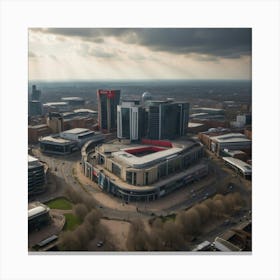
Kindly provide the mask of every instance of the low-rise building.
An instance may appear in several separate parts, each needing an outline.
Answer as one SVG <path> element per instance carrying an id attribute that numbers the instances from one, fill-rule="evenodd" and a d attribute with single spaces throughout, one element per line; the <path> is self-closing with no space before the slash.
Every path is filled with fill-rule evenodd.
<path id="1" fill-rule="evenodd" d="M 207 146 L 208 149 L 219 156 L 221 156 L 222 155 L 224 150 L 238 150 L 245 151 L 250 157 L 251 151 L 252 141 L 245 136 L 244 134 L 240 133 L 229 133 L 227 129 L 216 129 L 212 128 L 214 129 L 209 129 L 208 131 L 204 132 L 198 134 L 198 137 L 203 144 Z"/>
<path id="2" fill-rule="evenodd" d="M 104 135 L 99 132 L 95 132 L 88 129 L 82 128 L 73 129 L 61 132 L 58 134 L 51 135 L 44 137 L 40 138 L 39 143 L 40 141 L 40 147 L 41 151 L 46 153 L 61 154 L 69 154 L 81 148 L 87 141 L 92 140 L 96 142 L 102 142 L 104 139 Z"/>
<path id="3" fill-rule="evenodd" d="M 40 193 L 44 191 L 45 189 L 45 171 L 44 164 L 42 163 L 36 158 L 32 156 L 28 155 L 28 195 L 31 195 Z"/>
<path id="4" fill-rule="evenodd" d="M 211 145 L 210 150 L 218 155 L 225 149 L 232 150 L 249 150 L 251 149 L 252 141 L 245 136 L 244 134 L 238 133 L 229 133 L 224 135 L 214 136 L 210 137 Z"/>
<path id="5" fill-rule="evenodd" d="M 246 179 L 247 179 L 251 180 L 252 174 L 252 167 L 247 163 L 243 161 L 236 158 L 228 157 L 223 157 L 222 159 L 224 160 L 225 164 L 233 169 Z"/>
<path id="6" fill-rule="evenodd" d="M 29 232 L 33 231 L 37 231 L 51 223 L 51 218 L 49 213 L 50 209 L 45 205 L 39 202 L 33 202 L 35 203 L 30 203 L 28 206 L 28 230 Z"/>
<path id="7" fill-rule="evenodd" d="M 40 124 L 38 125 L 29 125 L 28 128 L 28 143 L 32 143 L 33 144 L 38 143 L 39 138 L 42 137 L 49 135 L 52 131 L 48 126 L 47 124 Z"/>

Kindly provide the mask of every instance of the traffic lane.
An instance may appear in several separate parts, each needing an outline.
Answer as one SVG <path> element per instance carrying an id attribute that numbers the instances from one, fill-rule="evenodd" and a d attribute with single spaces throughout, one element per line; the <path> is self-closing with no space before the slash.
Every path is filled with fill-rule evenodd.
<path id="1" fill-rule="evenodd" d="M 212 185 L 209 186 L 209 185 L 198 191 L 194 192 L 189 191 L 186 196 L 186 200 L 176 205 L 169 208 L 165 209 L 165 211 L 170 211 L 168 212 L 182 210 L 193 206 L 196 204 L 201 202 L 214 195 L 215 193 L 216 195 L 216 187 Z"/>

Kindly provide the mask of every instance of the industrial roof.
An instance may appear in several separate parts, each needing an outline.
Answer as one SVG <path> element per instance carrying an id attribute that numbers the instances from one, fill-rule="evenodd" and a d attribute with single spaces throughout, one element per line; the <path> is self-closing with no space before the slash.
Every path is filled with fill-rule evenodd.
<path id="1" fill-rule="evenodd" d="M 252 173 L 252 167 L 250 165 L 243 161 L 236 158 L 228 157 L 223 157 L 223 160 L 239 168 L 245 173 Z"/>
<path id="2" fill-rule="evenodd" d="M 31 219 L 36 216 L 44 213 L 50 210 L 49 209 L 49 208 L 45 206 L 41 205 L 40 205 L 38 206 L 37 206 L 29 210 L 28 211 L 28 219 Z"/>
<path id="3" fill-rule="evenodd" d="M 218 142 L 222 143 L 229 142 L 251 142 L 244 134 L 238 133 L 230 133 L 226 134 L 215 136 L 210 137 L 210 139 L 211 139 Z"/>

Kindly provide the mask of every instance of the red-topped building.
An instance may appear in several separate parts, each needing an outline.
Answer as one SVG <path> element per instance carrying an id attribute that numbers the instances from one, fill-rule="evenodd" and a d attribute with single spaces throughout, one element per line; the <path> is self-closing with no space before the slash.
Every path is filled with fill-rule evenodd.
<path id="1" fill-rule="evenodd" d="M 120 99 L 120 90 L 106 90 L 101 89 L 97 90 L 98 112 L 98 122 L 100 130 L 106 132 L 111 132 L 116 130 L 117 128 L 117 105 L 119 105 Z"/>

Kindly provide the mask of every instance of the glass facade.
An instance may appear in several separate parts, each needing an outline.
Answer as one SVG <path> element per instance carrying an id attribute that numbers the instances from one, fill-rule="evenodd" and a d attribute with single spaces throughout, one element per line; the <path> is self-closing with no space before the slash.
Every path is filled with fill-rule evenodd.
<path id="1" fill-rule="evenodd" d="M 122 137 L 125 138 L 130 138 L 130 109 L 128 108 L 121 108 L 121 114 L 122 130 Z"/>

